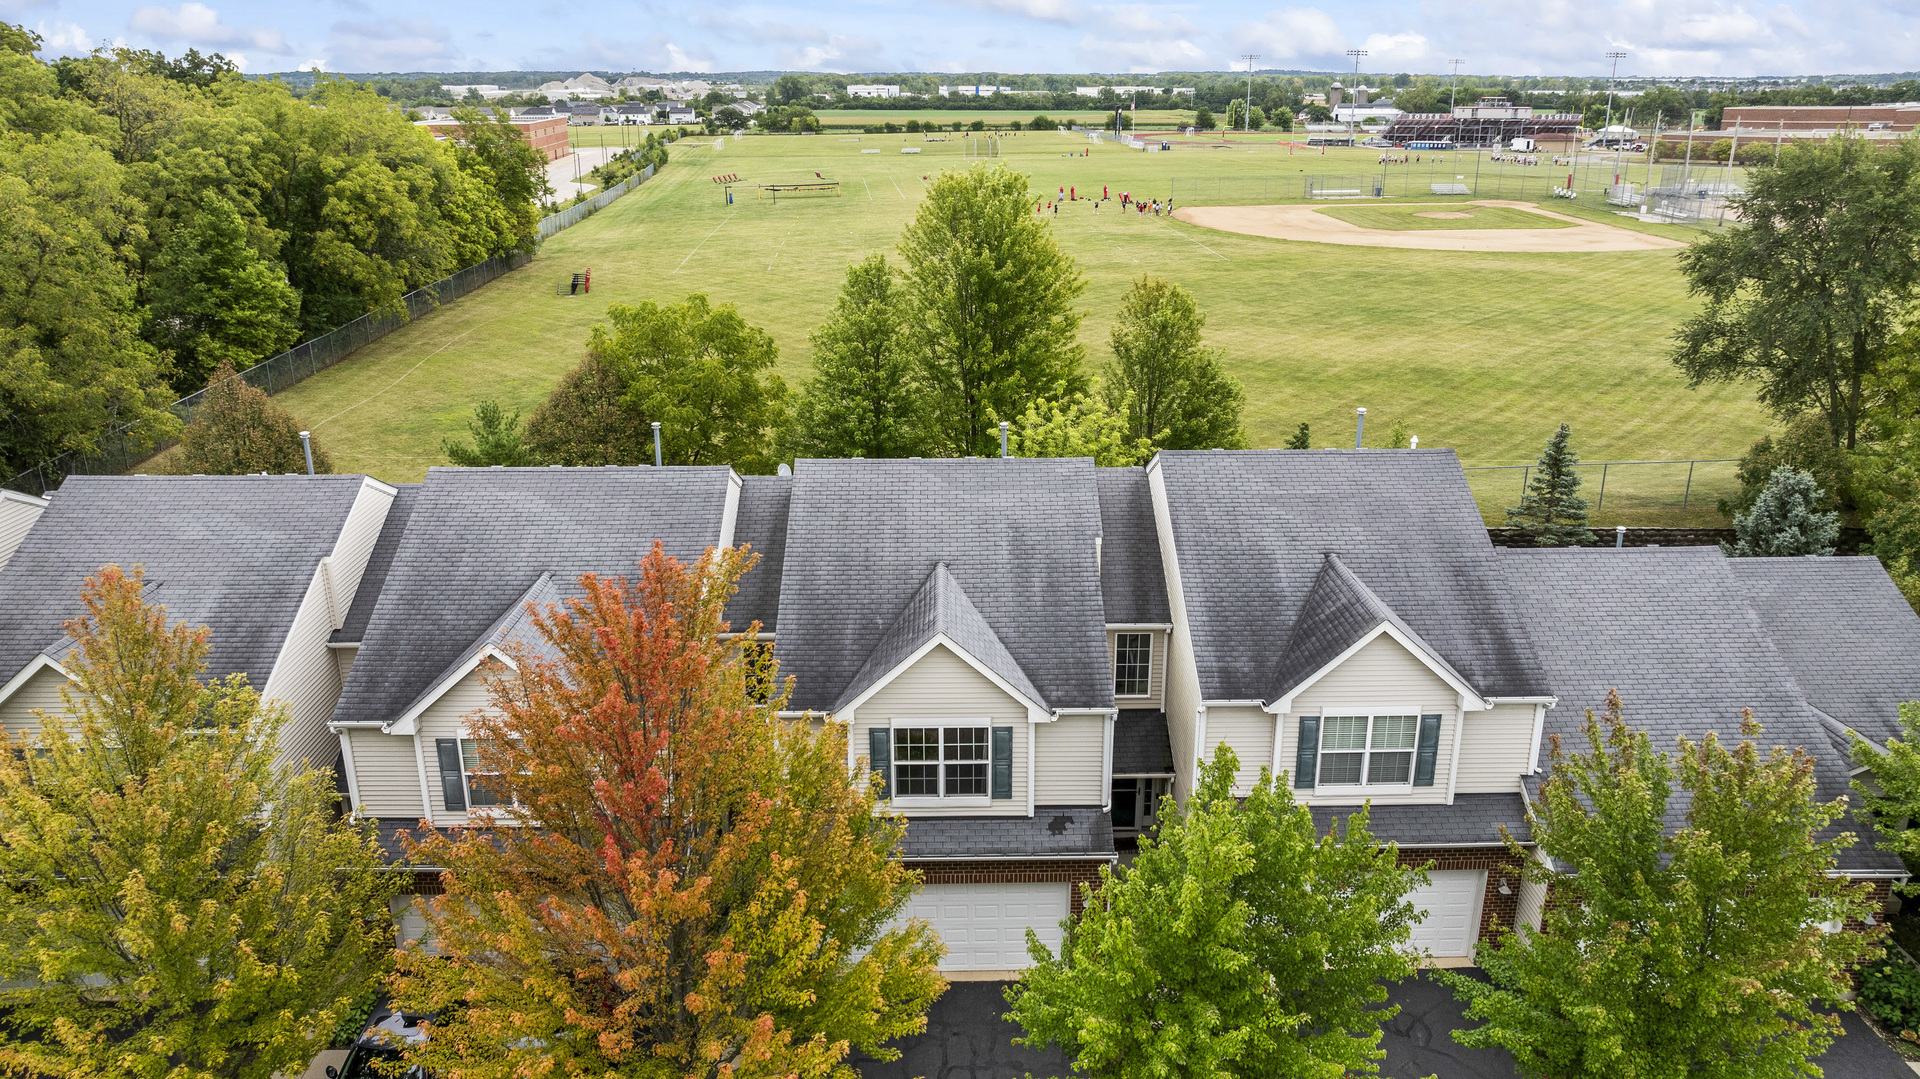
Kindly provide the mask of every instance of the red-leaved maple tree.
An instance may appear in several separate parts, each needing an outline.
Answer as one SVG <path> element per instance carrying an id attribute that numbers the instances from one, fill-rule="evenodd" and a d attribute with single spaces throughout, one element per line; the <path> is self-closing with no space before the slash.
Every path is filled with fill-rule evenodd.
<path id="1" fill-rule="evenodd" d="M 770 650 L 752 645 L 758 624 L 732 635 L 724 607 L 756 557 L 743 549 L 714 550 L 692 565 L 668 557 L 657 543 L 634 578 L 581 577 L 579 597 L 533 614 L 543 648 L 520 647 L 487 677 L 492 706 L 465 719 L 498 805 L 484 811 L 496 826 L 446 830 L 409 846 L 416 864 L 442 866 L 445 895 L 422 901 L 433 951 L 404 949 L 392 982 L 396 1004 L 434 1016 L 428 1039 L 408 1056 L 444 1079 L 554 1075 L 693 1077 L 852 1076 L 851 1050 L 890 1059 L 887 1040 L 924 1029 L 926 1008 L 946 987 L 936 968 L 941 946 L 925 923 L 898 917 L 917 883 L 895 854 L 905 823 L 875 810 L 876 791 L 865 774 L 850 773 L 844 727 L 781 715 L 790 686 L 777 685 Z"/>

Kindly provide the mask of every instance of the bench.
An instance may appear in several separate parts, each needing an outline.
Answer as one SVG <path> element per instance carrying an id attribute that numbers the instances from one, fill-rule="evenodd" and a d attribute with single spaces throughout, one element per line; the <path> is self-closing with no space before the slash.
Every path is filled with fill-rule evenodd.
<path id="1" fill-rule="evenodd" d="M 1435 183 L 1430 185 L 1430 192 L 1435 195 L 1468 195 L 1472 193 L 1468 185 L 1457 183 Z"/>

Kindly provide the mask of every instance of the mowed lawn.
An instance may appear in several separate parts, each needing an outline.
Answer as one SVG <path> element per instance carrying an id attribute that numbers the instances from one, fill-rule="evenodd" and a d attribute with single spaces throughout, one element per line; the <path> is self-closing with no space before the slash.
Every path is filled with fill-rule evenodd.
<path id="1" fill-rule="evenodd" d="M 1001 163 L 1031 174 L 1037 195 L 1071 184 L 1081 197 L 1047 220 L 1088 277 L 1082 335 L 1090 371 L 1106 363 L 1112 319 L 1131 280 L 1150 273 L 1190 288 L 1209 317 L 1207 336 L 1248 390 L 1247 424 L 1255 446 L 1281 446 L 1299 422 L 1311 423 L 1315 446 L 1352 446 L 1355 407 L 1368 408 L 1367 444 L 1378 445 L 1402 422 L 1424 447 L 1454 447 L 1469 466 L 1529 462 L 1557 422 L 1571 422 L 1582 457 L 1595 461 L 1738 457 L 1771 423 L 1742 385 L 1690 390 L 1665 357 L 1669 333 L 1692 308 L 1671 253 L 1470 254 L 1341 247 L 1224 234 L 1083 200 L 1101 190 L 1165 197 L 1172 175 L 1291 173 L 1303 165 L 1356 172 L 1372 151 L 1288 159 L 1282 147 L 1144 154 L 1101 145 L 1053 132 L 1003 137 Z M 444 460 L 442 439 L 462 436 L 475 403 L 490 397 L 510 410 L 531 411 L 564 372 L 580 361 L 588 330 L 612 303 L 673 302 L 700 291 L 772 333 L 781 348 L 780 371 L 797 388 L 811 372 L 808 332 L 826 316 L 849 262 L 893 247 L 936 171 L 969 166 L 959 142 L 929 143 L 916 136 L 866 136 L 856 143 L 833 135 L 682 142 L 658 178 L 545 244 L 532 264 L 386 337 L 277 398 L 313 429 L 340 467 L 411 482 Z M 1691 493 L 1695 513 L 1654 512 L 1635 486 L 1677 503 L 1685 469 L 1613 470 L 1602 519 L 1698 520 L 1701 497 L 1727 493 L 1731 468 L 1701 468 Z M 755 199 L 753 184 L 813 181 L 816 173 L 841 182 L 841 196 Z M 1470 473 L 1490 515 L 1517 493 L 1520 473 Z M 590 267 L 591 296 L 555 296 L 555 285 Z M 732 206 L 712 176 L 739 174 Z"/>

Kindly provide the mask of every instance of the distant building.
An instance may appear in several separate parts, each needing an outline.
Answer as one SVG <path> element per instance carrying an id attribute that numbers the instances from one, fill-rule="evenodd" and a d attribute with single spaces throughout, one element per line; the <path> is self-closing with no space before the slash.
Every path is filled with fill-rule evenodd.
<path id="1" fill-rule="evenodd" d="M 463 98 L 470 92 L 478 93 L 483 99 L 491 100 L 506 96 L 515 91 L 505 90 L 493 84 L 461 84 L 457 85 L 441 84 L 440 89 L 456 98 Z"/>
<path id="2" fill-rule="evenodd" d="M 1888 137 L 1915 131 L 1920 125 L 1920 101 L 1863 106 L 1751 106 L 1729 107 L 1724 110 L 1721 125 L 1722 132 L 1737 132 L 1743 137 L 1778 136 L 1826 138 L 1842 131 L 1853 130 L 1869 137 Z"/>
<path id="3" fill-rule="evenodd" d="M 1011 93 L 1013 88 L 1004 86 L 975 84 L 968 86 L 951 86 L 943 85 L 938 88 L 939 94 L 943 96 L 957 94 L 961 96 L 982 97 L 990 96 L 996 93 Z"/>
<path id="4" fill-rule="evenodd" d="M 858 98 L 896 98 L 901 96 L 902 90 L 901 86 L 896 84 L 849 84 L 846 89 L 848 96 Z"/>
<path id="5" fill-rule="evenodd" d="M 704 96 L 711 88 L 711 84 L 702 80 L 673 80 L 643 76 L 628 76 L 613 84 L 614 90 L 624 89 L 641 92 L 656 90 L 669 97 Z"/>
<path id="6" fill-rule="evenodd" d="M 1363 101 L 1336 106 L 1332 111 L 1334 120 L 1339 123 L 1361 123 L 1369 119 L 1378 119 L 1390 123 L 1405 114 L 1394 106 L 1390 99 L 1368 103 Z"/>
<path id="7" fill-rule="evenodd" d="M 1102 90 L 1111 89 L 1119 96 L 1133 93 L 1163 93 L 1193 95 L 1196 88 L 1165 88 L 1149 86 L 1117 86 L 1096 86 L 1076 87 L 1074 93 L 1079 96 L 1098 97 Z"/>
<path id="8" fill-rule="evenodd" d="M 576 126 L 598 126 L 602 121 L 602 106 L 587 104 L 579 104 L 571 107 L 569 111 L 569 124 Z"/>
<path id="9" fill-rule="evenodd" d="M 509 121 L 522 132 L 531 144 L 545 155 L 549 162 L 570 154 L 568 132 L 569 114 L 548 113 L 531 115 L 535 110 L 529 109 L 523 114 L 512 117 Z M 426 119 L 418 122 L 418 126 L 426 127 L 437 140 L 458 140 L 462 125 L 449 119 Z"/>
<path id="10" fill-rule="evenodd" d="M 753 117 L 765 111 L 766 106 L 759 102 L 741 99 L 732 103 L 732 107 L 748 117 Z"/>
<path id="11" fill-rule="evenodd" d="M 539 86 L 535 92 L 545 94 L 551 98 L 577 97 L 589 100 L 617 96 L 614 87 L 604 79 L 589 73 L 582 74 L 564 81 L 550 81 Z"/>
<path id="12" fill-rule="evenodd" d="M 627 104 L 623 105 L 604 106 L 601 110 L 601 124 L 616 126 L 648 125 L 652 123 L 655 110 L 653 106 L 644 104 Z"/>
<path id="13" fill-rule="evenodd" d="M 699 123 L 695 109 L 685 107 L 667 109 L 667 123 L 675 125 L 686 125 Z"/>

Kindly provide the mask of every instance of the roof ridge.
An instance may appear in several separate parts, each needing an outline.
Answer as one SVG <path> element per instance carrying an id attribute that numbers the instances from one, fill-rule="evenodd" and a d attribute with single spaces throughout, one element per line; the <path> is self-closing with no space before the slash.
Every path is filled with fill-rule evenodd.
<path id="1" fill-rule="evenodd" d="M 835 703 L 834 711 L 842 710 L 935 636 L 944 636 L 1031 701 L 1044 707 L 1045 701 L 998 634 L 956 578 L 945 560 L 939 560 L 878 638 L 872 651 Z"/>
<path id="2" fill-rule="evenodd" d="M 1326 551 L 1320 569 L 1302 601 L 1276 666 L 1275 684 L 1267 697 L 1268 702 L 1282 697 L 1383 624 L 1392 627 L 1463 686 L 1472 685 L 1447 658 L 1406 621 L 1333 551 Z M 1340 588 L 1362 609 L 1358 613 L 1339 610 L 1339 597 L 1327 595 L 1334 586 Z"/>

